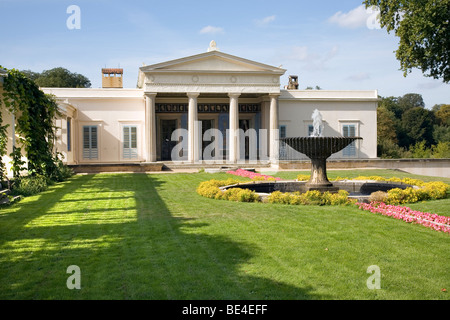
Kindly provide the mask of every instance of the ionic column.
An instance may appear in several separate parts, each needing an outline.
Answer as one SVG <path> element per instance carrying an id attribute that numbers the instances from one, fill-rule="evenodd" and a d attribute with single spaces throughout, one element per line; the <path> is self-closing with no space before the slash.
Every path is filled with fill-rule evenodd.
<path id="1" fill-rule="evenodd" d="M 156 122 L 155 107 L 156 93 L 145 93 L 145 130 L 146 152 L 146 158 L 147 162 L 156 162 Z"/>
<path id="2" fill-rule="evenodd" d="M 238 97 L 241 95 L 238 93 L 229 93 L 230 100 L 229 115 L 229 145 L 228 149 L 229 155 L 229 159 L 228 159 L 231 163 L 235 163 L 239 158 L 239 128 L 239 118 Z"/>
<path id="3" fill-rule="evenodd" d="M 278 98 L 279 94 L 269 94 L 270 99 L 269 124 L 269 155 L 270 161 L 277 161 L 279 157 L 279 135 L 278 112 Z"/>
<path id="4" fill-rule="evenodd" d="M 197 98 L 199 95 L 199 93 L 187 93 L 189 101 L 188 110 L 188 161 L 193 162 L 199 162 L 199 130 L 198 121 Z"/>

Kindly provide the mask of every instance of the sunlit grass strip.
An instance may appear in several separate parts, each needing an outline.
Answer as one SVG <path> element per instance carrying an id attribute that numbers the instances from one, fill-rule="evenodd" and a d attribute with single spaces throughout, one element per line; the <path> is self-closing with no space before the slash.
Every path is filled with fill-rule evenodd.
<path id="1" fill-rule="evenodd" d="M 424 212 L 413 210 L 408 207 L 390 205 L 383 203 L 372 202 L 368 204 L 366 203 L 356 203 L 360 209 L 374 213 L 380 214 L 404 221 L 409 223 L 413 223 L 420 224 L 427 227 L 431 228 L 437 231 L 441 231 L 446 233 L 450 233 L 450 217 L 442 216 L 432 213 Z"/>

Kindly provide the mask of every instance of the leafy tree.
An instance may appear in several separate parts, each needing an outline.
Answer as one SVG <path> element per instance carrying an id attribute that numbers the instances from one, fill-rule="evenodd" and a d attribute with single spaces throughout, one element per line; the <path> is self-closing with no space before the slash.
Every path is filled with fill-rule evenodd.
<path id="1" fill-rule="evenodd" d="M 28 78 L 32 80 L 40 87 L 56 87 L 79 88 L 88 88 L 92 85 L 89 79 L 83 75 L 75 73 L 73 73 L 66 69 L 61 67 L 57 67 L 49 70 L 45 70 L 41 73 L 33 72 L 29 70 L 22 71 Z"/>
<path id="2" fill-rule="evenodd" d="M 440 105 L 438 110 L 436 110 L 435 115 L 436 119 L 440 125 L 450 126 L 450 105 L 448 104 L 443 104 L 445 105 Z"/>
<path id="3" fill-rule="evenodd" d="M 433 128 L 433 139 L 437 142 L 450 142 L 450 126 L 435 125 Z"/>
<path id="4" fill-rule="evenodd" d="M 388 110 L 384 107 L 377 107 L 377 131 L 378 141 L 383 140 L 389 140 L 395 143 L 399 142 L 397 141 L 396 128 L 395 116 L 393 112 Z"/>
<path id="5" fill-rule="evenodd" d="M 399 97 L 397 103 L 398 103 L 398 107 L 404 112 L 409 109 L 417 107 L 425 108 L 425 104 L 421 95 L 419 94 L 413 93 L 409 93 L 407 94 L 406 94 L 401 97 Z"/>
<path id="6" fill-rule="evenodd" d="M 25 76 L 34 81 L 40 76 L 40 73 L 31 71 L 32 70 L 21 70 L 20 72 L 24 74 Z"/>
<path id="7" fill-rule="evenodd" d="M 401 118 L 403 111 L 399 106 L 398 103 L 398 99 L 400 98 L 391 96 L 389 97 L 380 97 L 381 101 L 379 103 L 379 107 L 383 107 L 394 115 L 395 119 L 401 119 Z"/>
<path id="8" fill-rule="evenodd" d="M 399 46 L 396 52 L 396 57 L 400 62 L 401 69 L 405 76 L 414 68 L 420 68 L 425 76 L 441 79 L 448 84 L 450 80 L 450 31 L 449 27 L 450 11 L 450 0 L 366 0 L 362 3 L 366 5 L 366 8 L 375 6 L 380 12 L 379 18 L 381 27 L 385 28 L 389 34 L 392 30 L 399 39 Z"/>
<path id="9" fill-rule="evenodd" d="M 413 108 L 406 110 L 403 115 L 401 121 L 401 127 L 405 136 L 402 136 L 399 140 L 401 146 L 408 146 L 424 140 L 427 146 L 431 146 L 434 141 L 433 136 L 433 130 L 434 116 L 432 111 L 426 109 L 421 107 L 413 107 Z"/>

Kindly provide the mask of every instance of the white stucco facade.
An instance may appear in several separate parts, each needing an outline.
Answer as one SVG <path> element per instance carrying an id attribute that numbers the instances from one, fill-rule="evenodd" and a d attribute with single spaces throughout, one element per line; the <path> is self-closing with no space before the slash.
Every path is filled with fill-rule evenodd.
<path id="1" fill-rule="evenodd" d="M 230 164 L 249 159 L 249 150 L 255 149 L 259 152 L 256 160 L 274 163 L 283 157 L 283 146 L 279 144 L 279 136 L 308 136 L 312 122 L 311 115 L 315 108 L 322 113 L 325 125 L 324 135 L 334 136 L 353 135 L 363 137 L 350 152 L 334 154 L 333 158 L 357 159 L 376 158 L 376 136 L 377 128 L 376 111 L 378 98 L 376 90 L 360 91 L 294 90 L 281 89 L 280 78 L 287 70 L 220 52 L 213 45 L 207 52 L 157 64 L 139 67 L 138 88 L 42 88 L 43 92 L 52 94 L 56 97 L 64 116 L 55 123 L 59 126 L 57 147 L 68 164 L 111 163 L 146 163 L 174 161 L 172 149 L 183 142 L 182 161 L 186 163 L 201 163 L 204 159 L 205 150 L 215 149 L 212 153 L 216 162 L 225 161 Z M 175 129 L 184 129 L 187 136 L 172 140 Z M 205 136 L 206 129 L 215 129 L 219 134 L 213 139 Z M 256 132 L 255 138 L 251 133 L 241 137 L 250 129 Z"/>

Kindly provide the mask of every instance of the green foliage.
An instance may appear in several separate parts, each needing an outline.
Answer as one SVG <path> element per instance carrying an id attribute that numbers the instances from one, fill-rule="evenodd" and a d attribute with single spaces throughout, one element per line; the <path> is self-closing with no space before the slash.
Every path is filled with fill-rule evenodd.
<path id="1" fill-rule="evenodd" d="M 421 141 L 410 147 L 411 157 L 414 158 L 431 158 L 431 148 L 426 148 L 425 143 L 425 141 Z"/>
<path id="2" fill-rule="evenodd" d="M 431 149 L 432 149 L 432 158 L 450 158 L 450 141 L 448 142 L 440 142 L 436 145 L 433 145 Z"/>
<path id="3" fill-rule="evenodd" d="M 32 80 L 40 87 L 54 87 L 83 88 L 88 88 L 92 85 L 89 79 L 82 75 L 77 73 L 73 73 L 66 69 L 61 67 L 57 67 L 49 70 L 45 70 L 41 73 L 33 72 L 29 70 L 22 71 L 28 78 Z"/>
<path id="4" fill-rule="evenodd" d="M 226 200 L 244 202 L 255 202 L 259 200 L 259 196 L 253 191 L 246 189 L 242 189 L 238 187 L 228 189 L 224 191 L 220 190 L 220 187 L 229 185 L 233 185 L 239 183 L 239 181 L 232 179 L 222 180 L 218 180 L 212 179 L 212 180 L 201 182 L 197 188 L 197 193 L 205 197 L 214 199 L 219 200 Z"/>
<path id="5" fill-rule="evenodd" d="M 450 126 L 440 125 L 434 125 L 433 130 L 433 139 L 437 142 L 450 142 Z"/>
<path id="6" fill-rule="evenodd" d="M 448 157 L 447 149 L 450 142 L 450 126 L 447 124 L 449 121 L 450 108 L 446 104 L 436 105 L 430 110 L 424 108 L 424 103 L 421 95 L 410 93 L 400 97 L 380 97 L 380 101 L 377 109 L 377 155 L 383 158 L 443 158 Z"/>
<path id="7" fill-rule="evenodd" d="M 3 155 L 4 157 L 7 153 L 7 147 L 8 139 L 7 132 L 8 124 L 4 125 L 3 122 L 2 105 L 2 101 L 0 96 L 0 180 L 3 180 L 6 176 L 6 168 L 4 162 L 2 161 Z"/>
<path id="8" fill-rule="evenodd" d="M 13 195 L 30 196 L 46 190 L 48 187 L 48 182 L 49 182 L 47 178 L 41 175 L 36 175 L 32 176 L 21 177 L 14 185 L 14 187 L 11 191 Z"/>
<path id="9" fill-rule="evenodd" d="M 359 176 L 351 180 L 371 180 L 401 183 L 417 187 L 409 187 L 405 189 L 395 188 L 390 190 L 386 193 L 382 192 L 375 192 L 370 196 L 376 201 L 382 201 L 388 204 L 393 204 L 412 203 L 421 201 L 441 199 L 445 199 L 450 189 L 450 185 L 444 182 L 440 181 L 425 182 L 418 179 L 393 177 L 389 178 L 378 176 Z M 269 202 L 278 203 L 305 204 L 309 204 L 308 201 L 314 204 L 348 204 L 344 200 L 344 194 L 333 199 L 332 196 L 324 194 L 320 197 L 315 193 L 299 195 L 309 199 L 295 198 L 296 195 L 278 193 L 273 193 L 269 198 Z M 297 180 L 307 180 L 307 176 L 300 174 Z M 348 178 L 338 177 L 333 180 L 349 180 Z"/>
<path id="10" fill-rule="evenodd" d="M 253 191 L 248 189 L 234 188 L 230 188 L 223 192 L 221 192 L 217 195 L 216 195 L 215 199 L 227 200 L 231 201 L 244 202 L 255 202 L 259 201 L 259 196 Z"/>
<path id="11" fill-rule="evenodd" d="M 291 193 L 283 193 L 279 191 L 275 191 L 268 196 L 267 201 L 270 203 L 282 204 L 297 205 L 346 205 L 350 204 L 355 203 L 355 200 L 348 198 L 348 192 L 344 190 L 340 190 L 336 193 L 322 192 L 314 190 L 302 193 L 297 192 Z"/>
<path id="12" fill-rule="evenodd" d="M 365 0 L 363 3 L 368 7 L 376 6 L 380 11 L 380 25 L 385 28 L 388 32 L 395 31 L 395 35 L 399 37 L 399 46 L 396 52 L 396 56 L 399 61 L 405 76 L 414 68 L 419 68 L 427 76 L 438 79 L 439 78 L 446 82 L 450 81 L 450 33 L 449 26 L 450 12 L 449 8 L 450 4 L 450 0 L 412 0 L 408 1 L 398 0 Z"/>
<path id="13" fill-rule="evenodd" d="M 450 142 L 440 142 L 435 145 L 433 145 L 429 148 L 427 148 L 424 141 L 417 143 L 409 148 L 409 155 L 413 158 L 450 158 Z"/>
<path id="14" fill-rule="evenodd" d="M 25 161 L 22 160 L 22 155 L 21 148 L 19 147 L 13 147 L 13 152 L 11 153 L 12 163 L 12 169 L 13 175 L 15 179 L 19 179 L 20 177 L 20 173 L 23 169 L 24 164 L 25 166 Z"/>
<path id="15" fill-rule="evenodd" d="M 1 108 L 0 113 L 5 109 L 15 115 L 16 122 L 15 131 L 18 136 L 15 146 L 11 155 L 12 160 L 12 168 L 15 178 L 19 178 L 21 170 L 27 170 L 29 175 L 43 175 L 54 181 L 60 181 L 61 177 L 66 176 L 67 173 L 62 171 L 67 170 L 59 164 L 58 156 L 55 151 L 55 139 L 56 141 L 54 122 L 58 114 L 58 108 L 57 104 L 52 96 L 46 94 L 31 80 L 27 76 L 15 69 L 7 70 L 8 74 L 4 81 Z M 0 141 L 7 139 L 5 130 L 0 130 Z M 21 160 L 22 154 L 23 150 L 27 159 L 27 168 L 24 168 L 25 163 Z M 0 143 L 0 155 L 4 157 L 6 148 L 1 149 L 4 144 Z"/>
<path id="16" fill-rule="evenodd" d="M 395 188 L 388 191 L 385 203 L 390 204 L 397 204 L 412 203 L 429 200 L 445 199 L 447 195 L 450 190 L 450 186 L 443 182 L 429 182 L 423 184 L 422 188 L 413 188 L 409 187 L 405 189 Z"/>
<path id="17" fill-rule="evenodd" d="M 440 125 L 450 126 L 450 104 L 446 104 L 444 105 L 440 105 L 438 109 L 436 110 L 435 111 L 435 115 L 436 119 Z"/>
<path id="18" fill-rule="evenodd" d="M 434 143 L 433 138 L 433 131 L 434 117 L 432 111 L 425 109 L 422 107 L 412 107 L 404 112 L 401 119 L 401 124 L 404 135 L 399 141 L 400 146 L 406 147 L 410 145 L 414 144 L 420 141 L 424 140 L 427 146 L 431 146 L 432 143 Z"/>

